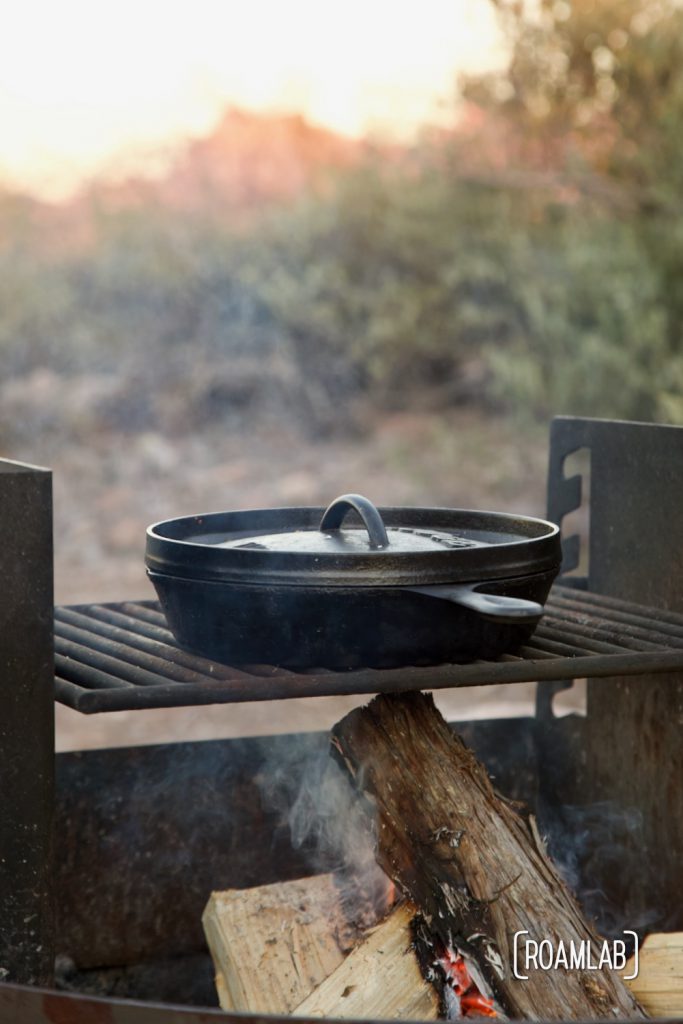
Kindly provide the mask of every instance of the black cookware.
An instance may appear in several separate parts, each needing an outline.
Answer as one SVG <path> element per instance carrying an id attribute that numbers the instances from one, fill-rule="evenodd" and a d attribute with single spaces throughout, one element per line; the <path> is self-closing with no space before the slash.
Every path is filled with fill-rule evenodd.
<path id="1" fill-rule="evenodd" d="M 225 512 L 167 520 L 148 528 L 146 563 L 172 632 L 181 645 L 207 657 L 233 664 L 256 663 L 297 667 L 391 667 L 489 658 L 516 648 L 530 636 L 542 614 L 544 602 L 561 562 L 559 529 L 540 519 L 496 513 L 444 508 L 378 508 L 360 495 L 343 495 L 326 509 L 305 507 Z"/>

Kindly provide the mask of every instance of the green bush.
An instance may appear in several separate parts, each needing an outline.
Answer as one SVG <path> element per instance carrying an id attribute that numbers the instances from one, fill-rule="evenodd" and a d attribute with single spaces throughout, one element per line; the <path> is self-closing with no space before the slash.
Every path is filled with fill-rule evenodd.
<path id="1" fill-rule="evenodd" d="M 236 231 L 231 224 L 146 208 L 97 216 L 95 244 L 68 257 L 48 256 L 30 236 L 0 253 L 0 348 L 5 378 L 48 364 L 62 373 L 97 371 L 128 374 L 145 409 L 149 392 L 180 394 L 187 380 L 187 422 L 201 422 L 201 409 L 210 417 L 249 412 L 249 393 L 258 393 L 261 410 L 269 388 L 278 391 L 281 411 L 304 415 L 313 427 L 352 424 L 358 399 L 395 407 L 426 399 L 434 406 L 470 400 L 545 419 L 556 412 L 683 422 L 683 219 L 636 205 L 624 211 L 587 199 L 559 197 L 553 190 L 463 180 L 458 171 L 458 148 L 422 148 L 402 157 L 372 154 L 361 166 L 338 173 L 325 189 Z"/>
<path id="2" fill-rule="evenodd" d="M 259 240 L 261 258 L 253 260 L 249 282 L 270 313 L 274 327 L 288 335 L 302 370 L 325 377 L 325 367 L 344 366 L 347 381 L 387 402 L 432 387 L 440 398 L 486 400 L 543 419 L 557 412 L 669 421 L 681 419 L 683 396 L 675 303 L 681 302 L 668 279 L 680 260 L 677 223 L 661 224 L 651 250 L 644 244 L 642 217 L 624 218 L 584 200 L 561 206 L 550 193 L 478 186 L 428 165 L 417 171 L 377 166 L 343 177 L 333 195 L 280 216 Z M 467 369 L 475 361 L 484 368 L 469 391 Z"/>

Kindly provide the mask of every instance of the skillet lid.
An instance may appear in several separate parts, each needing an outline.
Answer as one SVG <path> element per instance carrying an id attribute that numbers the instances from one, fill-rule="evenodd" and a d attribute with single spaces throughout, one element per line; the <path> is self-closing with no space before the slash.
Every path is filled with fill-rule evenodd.
<path id="1" fill-rule="evenodd" d="M 337 499 L 326 509 L 307 507 L 225 512 L 167 520 L 148 527 L 145 563 L 150 571 L 188 579 L 229 582 L 234 584 L 318 586 L 403 586 L 498 579 L 558 569 L 561 559 L 559 527 L 543 520 L 499 513 L 442 508 L 376 508 L 367 498 L 351 494 Z"/>

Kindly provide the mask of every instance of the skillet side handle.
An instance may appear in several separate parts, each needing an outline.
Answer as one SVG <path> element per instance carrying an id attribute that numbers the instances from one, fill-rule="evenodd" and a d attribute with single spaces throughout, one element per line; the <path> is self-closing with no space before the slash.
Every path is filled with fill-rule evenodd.
<path id="1" fill-rule="evenodd" d="M 481 583 L 457 585 L 439 585 L 420 587 L 410 587 L 402 588 L 408 591 L 447 601 L 476 612 L 484 618 L 495 622 L 519 624 L 532 624 L 538 622 L 545 609 L 539 603 L 520 598 L 504 595 L 482 593 L 477 590 Z"/>

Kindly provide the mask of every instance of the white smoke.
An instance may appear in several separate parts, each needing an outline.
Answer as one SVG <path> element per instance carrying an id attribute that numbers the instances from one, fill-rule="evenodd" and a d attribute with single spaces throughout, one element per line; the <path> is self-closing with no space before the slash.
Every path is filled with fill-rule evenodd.
<path id="1" fill-rule="evenodd" d="M 386 908 L 390 886 L 388 879 L 375 860 L 375 834 L 373 808 L 366 799 L 361 797 L 343 769 L 331 758 L 327 740 L 321 748 L 309 750 L 305 757 L 295 754 L 289 763 L 280 761 L 262 774 L 259 780 L 267 804 L 276 808 L 290 832 L 293 848 L 304 850 L 311 865 L 312 873 L 334 871 L 337 875 L 342 904 L 347 918 L 361 927 L 376 920 Z"/>

